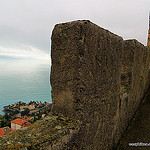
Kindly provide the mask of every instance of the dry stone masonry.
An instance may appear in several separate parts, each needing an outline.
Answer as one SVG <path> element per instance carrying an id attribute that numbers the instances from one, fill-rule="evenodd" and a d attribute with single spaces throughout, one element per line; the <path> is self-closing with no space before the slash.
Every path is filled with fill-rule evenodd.
<path id="1" fill-rule="evenodd" d="M 68 144 L 69 149 L 73 149 L 73 147 L 84 150 L 99 150 L 115 148 L 117 143 L 136 111 L 143 97 L 149 86 L 149 76 L 148 76 L 150 60 L 150 48 L 143 45 L 135 40 L 129 40 L 125 41 L 120 37 L 98 26 L 87 20 L 77 21 L 55 25 L 52 35 L 52 46 L 51 53 L 52 59 L 51 76 L 52 94 L 53 104 L 52 113 L 61 113 L 67 116 L 81 120 L 81 127 L 78 134 Z"/>

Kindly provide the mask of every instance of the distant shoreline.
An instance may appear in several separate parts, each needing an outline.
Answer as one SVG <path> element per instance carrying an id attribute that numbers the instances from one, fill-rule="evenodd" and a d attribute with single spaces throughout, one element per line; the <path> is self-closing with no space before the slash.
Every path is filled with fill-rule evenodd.
<path id="1" fill-rule="evenodd" d="M 18 101 L 17 103 L 9 104 L 9 105 L 3 106 L 4 109 L 3 110 L 0 110 L 3 114 L 0 113 L 1 116 L 4 116 L 5 114 L 7 114 L 7 113 L 11 113 L 11 111 L 10 110 L 5 110 L 5 108 L 4 107 L 9 107 L 9 106 L 13 106 L 15 104 L 19 103 L 19 102 L 24 103 L 25 105 L 28 105 L 30 102 L 36 102 L 36 103 L 40 103 L 40 102 L 42 103 L 41 101 L 29 101 L 29 103 L 23 102 L 23 101 Z M 50 105 L 52 105 L 52 102 L 47 102 L 47 103 L 49 103 Z M 46 101 L 45 102 L 46 102 Z"/>

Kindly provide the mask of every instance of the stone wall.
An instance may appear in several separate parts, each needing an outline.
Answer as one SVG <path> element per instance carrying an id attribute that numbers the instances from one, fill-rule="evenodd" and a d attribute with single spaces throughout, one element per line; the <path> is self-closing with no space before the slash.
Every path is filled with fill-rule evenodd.
<path id="1" fill-rule="evenodd" d="M 67 116 L 72 117 L 81 121 L 81 126 L 78 134 L 68 144 L 69 149 L 75 148 L 84 150 L 111 149 L 115 147 L 123 132 L 136 111 L 149 85 L 148 73 L 150 60 L 150 49 L 144 46 L 135 40 L 131 40 L 125 41 L 120 37 L 86 20 L 84 21 L 77 21 L 56 25 L 52 34 L 52 47 L 51 51 L 52 61 L 51 76 L 52 94 L 53 104 L 52 113 L 62 113 Z"/>

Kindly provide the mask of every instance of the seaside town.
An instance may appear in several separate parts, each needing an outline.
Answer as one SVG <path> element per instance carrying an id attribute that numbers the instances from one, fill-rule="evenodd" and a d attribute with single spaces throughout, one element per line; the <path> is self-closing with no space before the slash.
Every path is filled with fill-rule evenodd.
<path id="1" fill-rule="evenodd" d="M 31 101 L 27 104 L 23 102 L 20 101 L 16 103 L 11 105 L 5 106 L 3 112 L 5 112 L 5 115 L 0 115 L 0 136 L 3 136 L 11 132 L 18 130 L 23 130 L 29 127 L 30 125 L 31 127 L 33 123 L 45 117 L 51 110 L 51 103 L 47 102 L 42 103 L 40 100 L 40 102 L 36 101 Z"/>

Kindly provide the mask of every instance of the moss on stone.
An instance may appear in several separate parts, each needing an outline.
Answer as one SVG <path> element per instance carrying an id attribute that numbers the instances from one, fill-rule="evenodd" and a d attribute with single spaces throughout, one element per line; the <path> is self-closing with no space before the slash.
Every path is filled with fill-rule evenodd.
<path id="1" fill-rule="evenodd" d="M 61 115 L 50 115 L 45 118 L 35 123 L 30 127 L 24 130 L 17 130 L 16 132 L 12 132 L 6 135 L 7 136 L 0 137 L 0 150 L 11 149 L 18 150 L 23 149 L 42 149 L 44 150 L 51 146 L 52 148 L 53 143 L 55 143 L 64 136 L 71 134 L 78 130 L 78 126 L 79 128 L 77 121 L 67 117 L 67 118 Z"/>

